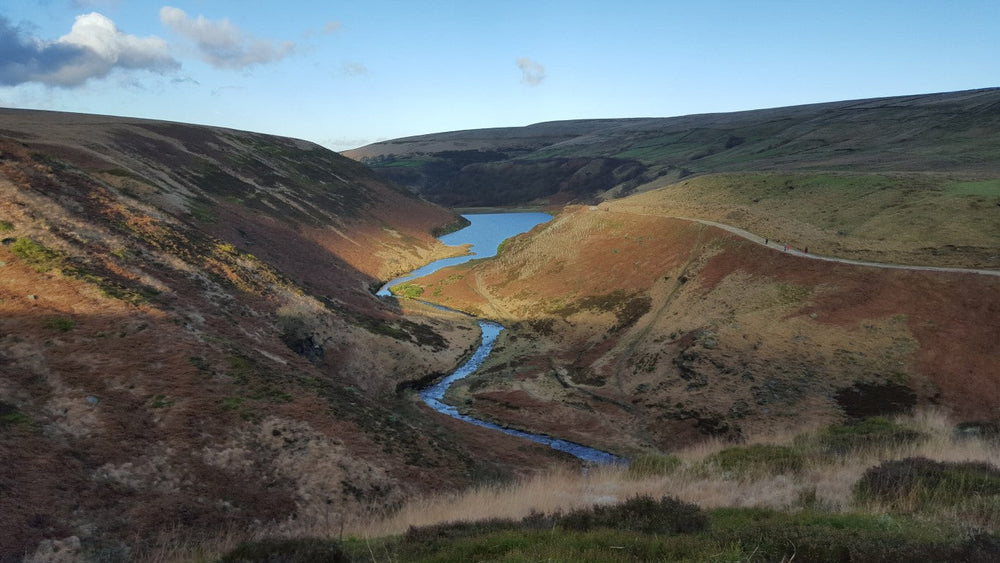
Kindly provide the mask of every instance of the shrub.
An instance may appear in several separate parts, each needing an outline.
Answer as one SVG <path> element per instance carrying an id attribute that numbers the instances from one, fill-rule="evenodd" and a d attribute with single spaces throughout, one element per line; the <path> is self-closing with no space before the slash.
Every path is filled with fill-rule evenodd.
<path id="1" fill-rule="evenodd" d="M 883 417 L 871 417 L 855 423 L 830 427 L 820 434 L 820 445 L 828 452 L 843 455 L 857 450 L 878 447 L 896 447 L 926 439 L 926 435 L 914 430 L 906 428 Z"/>
<path id="2" fill-rule="evenodd" d="M 169 396 L 161 394 L 157 394 L 150 402 L 150 407 L 155 409 L 168 407 L 174 405 L 174 400 L 169 397 Z"/>
<path id="3" fill-rule="evenodd" d="M 75 322 L 73 319 L 65 317 L 54 317 L 46 319 L 44 326 L 49 329 L 58 330 L 62 332 L 67 332 L 75 327 Z"/>
<path id="4" fill-rule="evenodd" d="M 61 261 L 62 255 L 57 251 L 50 249 L 39 243 L 29 238 L 17 238 L 11 247 L 11 251 L 19 258 L 32 265 L 37 272 L 44 272 L 50 270 L 58 265 Z"/>
<path id="5" fill-rule="evenodd" d="M 219 560 L 222 563 L 347 563 L 351 562 L 337 541 L 311 538 L 297 538 L 293 539 L 267 539 L 251 542 L 244 542 Z"/>
<path id="6" fill-rule="evenodd" d="M 410 527 L 404 538 L 407 543 L 427 543 L 505 531 L 552 530 L 556 528 L 583 532 L 598 529 L 624 530 L 650 534 L 676 534 L 700 532 L 708 527 L 708 519 L 699 506 L 669 497 L 664 497 L 658 501 L 648 496 L 637 496 L 617 505 L 598 505 L 572 511 L 564 515 L 558 512 L 551 515 L 534 512 L 519 521 L 498 518 L 471 522 L 467 521 L 454 522 L 422 527 Z"/>
<path id="7" fill-rule="evenodd" d="M 981 438 L 985 440 L 995 442 L 1000 440 L 1000 422 L 996 421 L 969 421 L 957 424 L 954 431 L 955 437 L 959 439 L 976 438 Z"/>
<path id="8" fill-rule="evenodd" d="M 957 505 L 973 497 L 1000 496 L 1000 468 L 984 462 L 940 462 L 921 457 L 912 457 L 907 459 L 886 461 L 868 469 L 856 484 L 854 489 L 855 499 L 859 501 L 876 500 L 899 506 L 907 503 L 915 509 L 930 503 L 937 505 Z"/>
<path id="9" fill-rule="evenodd" d="M 752 553 L 754 557 L 746 560 L 776 561 L 994 561 L 998 539 L 994 536 L 984 534 L 968 536 L 950 525 L 902 517 L 859 513 L 834 514 L 806 511 L 790 514 L 774 510 L 754 508 L 725 508 L 712 511 L 711 518 L 712 535 L 723 545 L 738 545 L 743 553 Z"/>
<path id="10" fill-rule="evenodd" d="M 0 220 L 0 232 L 8 232 L 13 230 L 14 226 L 10 221 Z"/>
<path id="11" fill-rule="evenodd" d="M 874 383 L 858 382 L 851 386 L 838 390 L 833 397 L 849 418 L 856 419 L 910 411 L 915 407 L 917 400 L 916 393 L 905 385 L 889 381 L 881 383 Z"/>
<path id="12" fill-rule="evenodd" d="M 649 496 L 636 496 L 618 505 L 596 505 L 590 508 L 573 511 L 563 516 L 557 516 L 557 525 L 565 529 L 579 531 L 586 531 L 597 528 L 604 528 L 634 531 L 650 534 L 668 534 L 701 532 L 708 526 L 708 519 L 701 509 L 696 505 L 665 496 L 658 501 Z"/>
<path id="13" fill-rule="evenodd" d="M 522 529 L 522 524 L 512 519 L 494 518 L 485 520 L 448 522 L 434 525 L 417 527 L 411 525 L 404 536 L 404 542 L 415 544 L 426 544 L 438 541 L 444 541 L 502 531 Z M 533 513 L 523 520 L 530 524 L 524 527 L 543 528 L 547 523 L 550 528 L 552 521 L 540 513 Z"/>
<path id="14" fill-rule="evenodd" d="M 414 299 L 421 297 L 424 292 L 424 288 L 415 284 L 405 283 L 401 283 L 390 288 L 390 290 L 393 294 L 407 298 Z"/>
<path id="15" fill-rule="evenodd" d="M 15 404 L 0 401 L 0 430 L 1 430 L 7 427 L 22 424 L 31 424 L 31 418 L 19 411 Z"/>
<path id="16" fill-rule="evenodd" d="M 629 463 L 627 475 L 631 478 L 641 478 L 657 476 L 665 476 L 674 472 L 681 464 L 681 460 L 675 456 L 665 455 L 647 454 L 635 458 Z"/>
<path id="17" fill-rule="evenodd" d="M 762 444 L 727 448 L 707 458 L 706 463 L 715 466 L 721 470 L 742 475 L 799 473 L 804 465 L 804 457 L 801 452 L 791 447 L 785 446 Z"/>

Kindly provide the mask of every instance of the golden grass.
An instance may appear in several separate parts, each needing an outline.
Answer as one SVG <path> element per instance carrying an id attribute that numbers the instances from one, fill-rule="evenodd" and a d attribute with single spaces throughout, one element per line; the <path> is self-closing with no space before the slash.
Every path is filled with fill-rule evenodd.
<path id="1" fill-rule="evenodd" d="M 953 425 L 942 412 L 929 410 L 898 419 L 901 424 L 927 434 L 928 440 L 891 447 L 876 447 L 840 456 L 809 455 L 803 470 L 796 474 L 737 476 L 725 473 L 705 463 L 706 459 L 732 444 L 710 439 L 674 454 L 682 461 L 680 467 L 667 475 L 637 478 L 629 476 L 626 467 L 597 467 L 580 471 L 558 470 L 506 486 L 481 487 L 462 492 L 411 501 L 394 514 L 349 526 L 343 533 L 347 535 L 370 538 L 403 533 L 411 526 L 424 526 L 453 521 L 499 518 L 521 518 L 535 511 L 548 513 L 586 507 L 599 503 L 617 503 L 635 495 L 672 496 L 708 509 L 722 507 L 764 507 L 785 510 L 796 510 L 809 507 L 838 512 L 859 508 L 880 511 L 878 506 L 857 507 L 852 504 L 852 488 L 867 469 L 885 460 L 921 456 L 940 461 L 982 461 L 1000 466 L 1000 448 L 978 438 L 957 440 L 953 434 Z M 791 445 L 797 435 L 790 434 L 753 438 L 748 442 L 758 444 Z M 809 432 L 796 434 L 801 438 L 808 436 Z"/>
<path id="2" fill-rule="evenodd" d="M 890 510 L 874 502 L 858 505 L 853 500 L 853 487 L 868 468 L 887 460 L 918 456 L 948 462 L 979 461 L 1000 466 L 1000 445 L 980 438 L 955 439 L 953 423 L 941 411 L 925 410 L 896 420 L 899 424 L 927 435 L 927 440 L 891 447 L 876 447 L 841 455 L 821 454 L 812 440 L 822 429 L 749 438 L 747 445 L 766 444 L 796 447 L 807 453 L 803 470 L 788 474 L 754 474 L 734 475 L 722 471 L 711 462 L 713 455 L 734 444 L 710 439 L 674 453 L 681 464 L 668 474 L 639 477 L 630 474 L 626 467 L 593 466 L 580 471 L 561 468 L 511 484 L 487 486 L 411 500 L 392 514 L 375 516 L 366 520 L 344 521 L 338 516 L 333 518 L 301 518 L 255 530 L 222 530 L 210 540 L 192 540 L 166 533 L 156 542 L 161 548 L 138 559 L 150 562 L 215 560 L 244 542 L 272 538 L 361 538 L 365 540 L 403 534 L 410 528 L 459 521 L 471 521 L 499 518 L 521 519 L 533 512 L 551 513 L 589 507 L 595 504 L 614 504 L 638 495 L 671 496 L 707 509 L 726 507 L 755 507 L 791 511 L 808 509 L 832 512 L 863 511 L 881 514 Z M 961 506 L 944 506 L 930 517 L 964 523 L 971 528 L 990 529 L 1000 525 L 995 506 L 978 506 L 975 498 Z"/>

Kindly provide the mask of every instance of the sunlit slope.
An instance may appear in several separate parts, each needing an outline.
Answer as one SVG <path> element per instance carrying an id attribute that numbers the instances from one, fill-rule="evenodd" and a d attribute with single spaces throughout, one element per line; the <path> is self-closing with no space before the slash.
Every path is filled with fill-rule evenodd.
<path id="1" fill-rule="evenodd" d="M 711 174 L 680 181 L 658 189 L 603 204 L 612 210 L 706 219 L 738 227 L 775 242 L 819 254 L 862 260 L 933 266 L 1000 269 L 1000 179 L 972 181 L 925 174 L 861 174 L 839 173 L 811 174 L 801 173 L 761 173 Z"/>
<path id="2" fill-rule="evenodd" d="M 509 327 L 479 374 L 456 386 L 452 400 L 462 408 L 502 423 L 547 432 L 628 455 L 640 450 L 669 450 L 712 435 L 738 439 L 742 434 L 905 410 L 917 404 L 942 404 L 960 420 L 994 419 L 1000 413 L 999 328 L 992 319 L 1000 309 L 1000 278 L 993 276 L 881 270 L 812 260 L 769 249 L 715 228 L 663 216 L 578 207 L 563 213 L 550 223 L 509 241 L 497 259 L 446 270 L 422 281 L 424 298 L 501 320 Z"/>
<path id="3" fill-rule="evenodd" d="M 424 492 L 460 486 L 483 476 L 546 464 L 548 452 L 493 436 L 466 446 L 449 420 L 443 423 L 396 387 L 450 369 L 478 338 L 474 323 L 425 308 L 407 306 L 409 315 L 371 295 L 372 284 L 444 251 L 430 232 L 454 220 L 454 215 L 382 182 L 356 163 L 310 143 L 232 130 L 96 116 L 0 110 L 0 476 L 3 507 L 0 560 L 34 554 L 44 540 L 78 539 L 84 560 L 131 560 L 158 543 L 176 544 L 279 523 L 346 522 Z"/>
<path id="4" fill-rule="evenodd" d="M 397 180 L 433 200 L 449 205 L 512 205 L 535 202 L 591 201 L 596 198 L 614 197 L 706 173 L 758 171 L 821 171 L 946 173 L 968 179 L 994 179 L 1000 176 L 1000 89 L 981 90 L 848 101 L 728 113 L 664 118 L 568 121 L 537 124 L 521 128 L 492 129 L 434 134 L 382 142 L 344 153 L 374 167 L 381 174 Z"/>

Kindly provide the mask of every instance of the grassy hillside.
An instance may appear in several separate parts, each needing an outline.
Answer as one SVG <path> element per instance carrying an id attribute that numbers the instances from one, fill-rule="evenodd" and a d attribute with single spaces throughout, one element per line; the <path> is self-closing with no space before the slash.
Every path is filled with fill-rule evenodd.
<path id="1" fill-rule="evenodd" d="M 964 181 L 995 181 L 1000 175 L 1000 88 L 971 91 L 838 102 L 742 112 L 664 118 L 572 121 L 535 124 L 527 127 L 442 133 L 381 142 L 344 153 L 370 165 L 383 175 L 405 184 L 430 200 L 453 206 L 504 205 L 535 203 L 587 202 L 615 197 L 707 173 L 759 171 L 842 171 L 876 173 L 897 172 L 944 173 Z"/>
<path id="2" fill-rule="evenodd" d="M 808 248 L 813 253 L 868 261 L 952 267 L 1000 269 L 1000 180 L 962 181 L 943 175 L 916 174 L 790 173 L 763 173 L 711 174 L 680 181 L 636 196 L 603 204 L 610 209 L 667 216 L 691 217 L 711 220 L 739 227 L 758 235 L 799 249 Z"/>
<path id="3" fill-rule="evenodd" d="M 1000 330 L 992 319 L 1000 308 L 1000 279 L 995 276 L 876 269 L 812 260 L 762 246 L 715 228 L 656 214 L 653 207 L 631 205 L 644 194 L 607 207 L 567 209 L 550 222 L 508 242 L 497 259 L 448 269 L 411 283 L 423 288 L 424 298 L 500 320 L 508 327 L 479 372 L 454 386 L 449 400 L 464 410 L 505 425 L 534 429 L 632 457 L 643 452 L 666 452 L 712 435 L 733 440 L 788 426 L 811 425 L 908 410 L 921 403 L 947 406 L 959 421 L 994 420 L 1000 415 L 1000 384 L 995 367 L 1000 364 Z"/>
<path id="4" fill-rule="evenodd" d="M 455 220 L 454 215 L 384 183 L 359 164 L 306 142 L 231 130 L 106 117 L 2 109 L 0 119 L 0 475 L 0 560 L 15 560 L 34 553 L 43 558 L 58 548 L 90 560 L 131 560 L 160 544 L 285 523 L 345 522 L 395 506 L 413 494 L 458 486 L 552 461 L 547 450 L 488 435 L 467 446 L 454 436 L 459 426 L 434 416 L 396 386 L 450 369 L 477 339 L 475 323 L 425 307 L 384 304 L 370 293 L 376 282 L 446 251 L 429 233 Z"/>

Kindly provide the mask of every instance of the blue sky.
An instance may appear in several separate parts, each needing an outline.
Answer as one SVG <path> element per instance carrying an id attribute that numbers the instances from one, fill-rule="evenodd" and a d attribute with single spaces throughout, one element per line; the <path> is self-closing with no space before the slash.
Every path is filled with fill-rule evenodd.
<path id="1" fill-rule="evenodd" d="M 914 94 L 1000 86 L 1000 4 L 997 0 L 909 1 L 534 1 L 360 1 L 166 0 L 162 2 L 118 0 L 3 0 L 0 4 L 0 106 L 133 116 L 222 126 L 304 138 L 340 151 L 384 139 L 451 130 L 520 125 L 562 119 L 667 116 L 740 110 L 869 97 Z"/>

